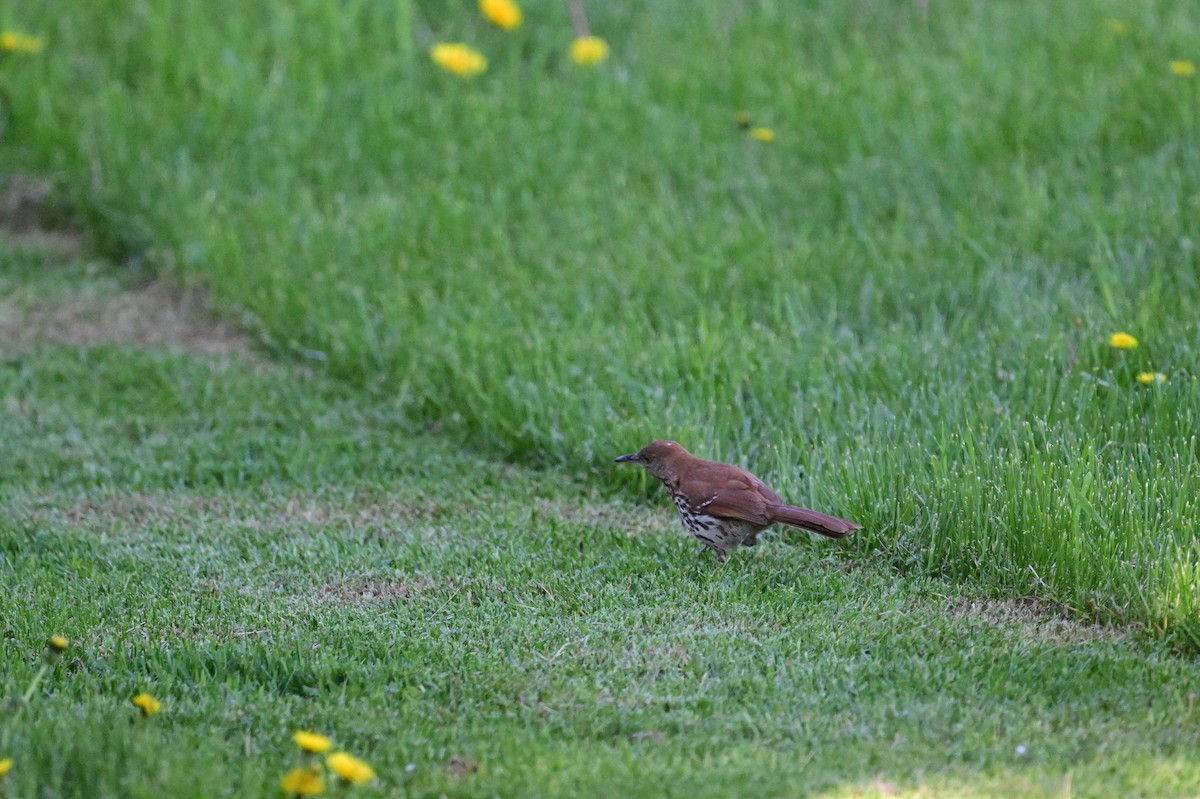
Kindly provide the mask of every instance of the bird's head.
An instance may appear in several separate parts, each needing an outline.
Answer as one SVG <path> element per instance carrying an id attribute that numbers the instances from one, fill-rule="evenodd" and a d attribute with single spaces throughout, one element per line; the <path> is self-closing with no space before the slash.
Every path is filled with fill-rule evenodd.
<path id="1" fill-rule="evenodd" d="M 635 453 L 619 456 L 614 461 L 618 463 L 629 462 L 639 464 L 650 474 L 661 480 L 667 480 L 676 459 L 689 454 L 683 447 L 674 441 L 656 440 L 647 444 Z"/>

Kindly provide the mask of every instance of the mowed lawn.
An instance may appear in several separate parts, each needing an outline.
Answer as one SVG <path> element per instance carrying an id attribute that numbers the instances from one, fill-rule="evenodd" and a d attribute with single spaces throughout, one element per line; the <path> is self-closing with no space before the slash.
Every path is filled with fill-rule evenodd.
<path id="1" fill-rule="evenodd" d="M 1197 204 L 1200 200 L 1200 7 L 1158 0 L 1045 4 L 860 2 L 586 4 L 588 26 L 612 48 L 599 65 L 573 64 L 568 48 L 585 24 L 566 2 L 523 2 L 524 24 L 508 32 L 486 22 L 475 3 L 333 2 L 168 4 L 70 0 L 9 11 L 0 24 L 39 39 L 0 38 L 6 235 L 0 254 L 0 563 L 6 588 L 0 733 L 0 796 L 278 795 L 280 777 L 301 762 L 290 733 L 314 728 L 373 765 L 379 778 L 355 792 L 418 795 L 1196 795 L 1200 573 Z M 792 500 L 860 521 L 865 529 L 838 544 L 782 531 L 720 568 L 696 555 L 655 484 L 610 460 L 657 436 L 754 469 Z M 470 79 L 438 68 L 427 49 L 452 40 L 477 48 L 489 65 Z M 53 632 L 72 642 L 60 660 L 42 671 L 41 648 Z M 144 690 L 163 702 L 147 720 L 128 701 Z"/>
<path id="2" fill-rule="evenodd" d="M 316 729 L 370 764 L 379 776 L 362 795 L 461 796 L 795 796 L 1194 796 L 1200 779 L 1195 662 L 1137 627 L 1095 627 L 1064 606 L 896 572 L 885 553 L 780 533 L 718 568 L 682 531 L 668 509 L 603 496 L 589 475 L 508 465 L 403 422 L 395 402 L 372 400 L 343 384 L 236 349 L 225 355 L 195 354 L 217 337 L 210 321 L 161 318 L 162 296 L 126 274 L 7 243 L 4 249 L 4 332 L 32 325 L 21 349 L 7 349 L 0 373 L 4 457 L 0 464 L 0 562 L 5 586 L 1 687 L 11 710 L 38 672 L 44 638 L 56 632 L 71 642 L 19 715 L 6 715 L 0 741 L 15 764 L 0 786 L 11 797 L 278 796 L 280 779 L 300 761 L 291 733 Z M 166 338 L 147 345 L 155 330 L 120 326 L 132 308 L 156 322 Z M 129 700 L 146 691 L 162 705 L 146 719 Z M 95 341 L 106 324 L 114 343 Z"/>

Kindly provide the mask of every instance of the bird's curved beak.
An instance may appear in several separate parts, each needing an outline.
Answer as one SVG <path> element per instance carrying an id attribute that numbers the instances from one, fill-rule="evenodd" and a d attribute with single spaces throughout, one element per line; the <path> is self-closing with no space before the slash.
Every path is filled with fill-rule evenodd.
<path id="1" fill-rule="evenodd" d="M 636 461 L 638 458 L 638 453 L 631 453 L 633 454 L 628 454 L 617 457 L 614 462 L 618 463 Z"/>

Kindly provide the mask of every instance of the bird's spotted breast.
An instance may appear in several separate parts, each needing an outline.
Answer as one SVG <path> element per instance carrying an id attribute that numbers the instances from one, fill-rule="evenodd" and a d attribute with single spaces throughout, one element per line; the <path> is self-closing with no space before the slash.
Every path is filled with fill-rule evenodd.
<path id="1" fill-rule="evenodd" d="M 751 546 L 756 543 L 755 536 L 762 528 L 742 520 L 715 517 L 704 513 L 704 509 L 712 500 L 702 503 L 699 508 L 694 507 L 683 494 L 672 492 L 672 497 L 684 527 L 707 546 L 717 550 L 723 550 L 736 547 L 743 544 Z"/>
<path id="2" fill-rule="evenodd" d="M 694 511 L 685 498 L 680 495 L 674 495 L 674 501 L 684 526 L 695 534 L 708 530 L 716 525 L 716 518 Z"/>

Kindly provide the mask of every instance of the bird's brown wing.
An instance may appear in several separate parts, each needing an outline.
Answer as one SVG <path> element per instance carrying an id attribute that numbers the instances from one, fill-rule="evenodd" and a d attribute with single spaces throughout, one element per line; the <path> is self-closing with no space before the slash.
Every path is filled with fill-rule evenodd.
<path id="1" fill-rule="evenodd" d="M 833 538 L 842 538 L 862 527 L 855 522 L 784 503 L 778 494 L 751 473 L 736 467 L 708 462 L 703 462 L 692 469 L 680 486 L 697 510 L 712 516 L 741 519 L 763 527 L 779 522 Z"/>
<path id="2" fill-rule="evenodd" d="M 741 519 L 765 526 L 771 524 L 767 508 L 781 503 L 779 496 L 754 475 L 744 470 L 728 465 L 703 463 L 692 469 L 690 474 L 681 483 L 681 489 L 693 502 L 697 509 L 711 516 Z"/>

